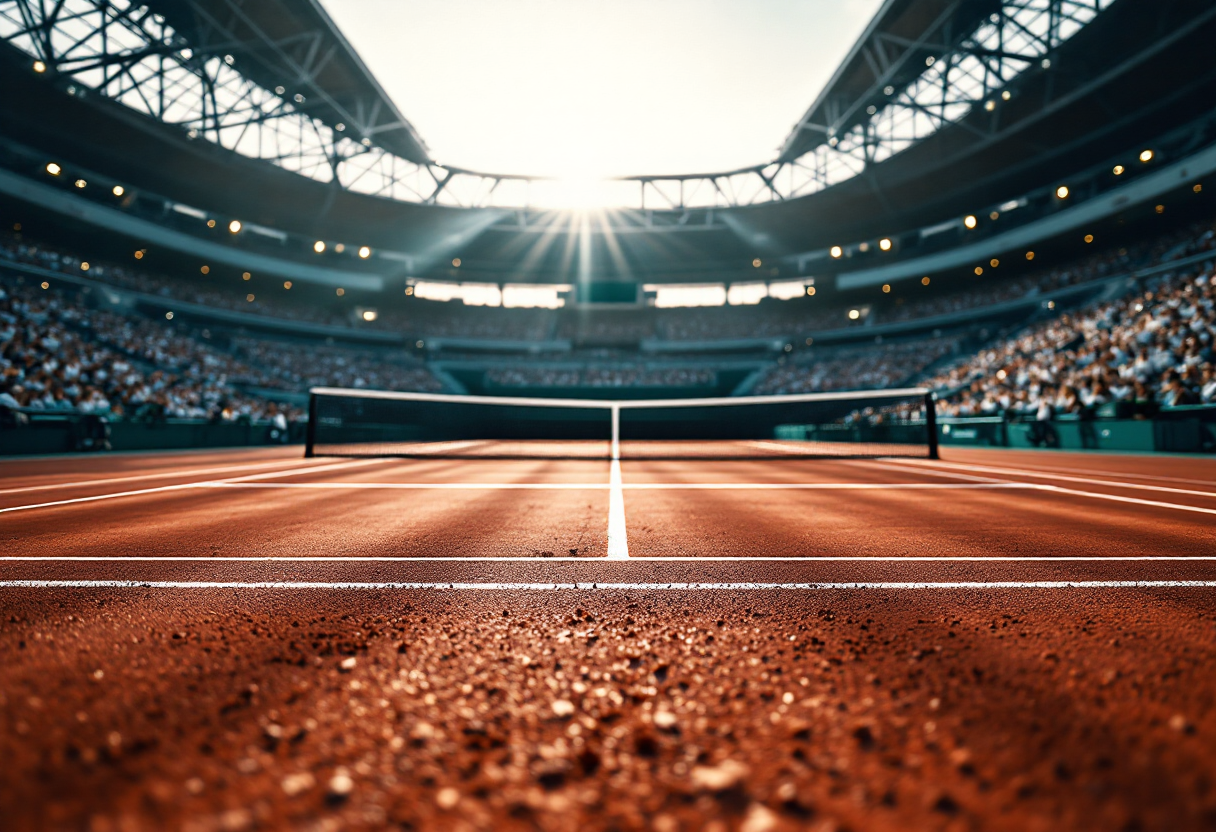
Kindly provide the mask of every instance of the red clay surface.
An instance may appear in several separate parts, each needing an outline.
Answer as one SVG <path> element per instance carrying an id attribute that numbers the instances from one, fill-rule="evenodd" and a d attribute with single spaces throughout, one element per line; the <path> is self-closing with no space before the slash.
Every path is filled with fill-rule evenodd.
<path id="1" fill-rule="evenodd" d="M 945 449 L 942 462 L 806 460 L 626 461 L 621 465 L 629 560 L 608 559 L 609 463 L 596 460 L 307 460 L 295 448 L 198 454 L 141 454 L 0 461 L 0 647 L 5 671 L 0 677 L 0 815 L 5 829 L 662 829 L 1216 829 L 1216 460 L 1196 458 Z M 125 582 L 118 586 L 66 586 L 76 581 Z"/>

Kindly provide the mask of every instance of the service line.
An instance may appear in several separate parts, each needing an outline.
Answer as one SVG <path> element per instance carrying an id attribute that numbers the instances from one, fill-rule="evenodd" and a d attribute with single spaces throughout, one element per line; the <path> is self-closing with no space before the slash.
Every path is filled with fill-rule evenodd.
<path id="1" fill-rule="evenodd" d="M 423 582 L 188 581 L 83 580 L 0 580 L 0 588 L 86 589 L 215 589 L 280 590 L 373 590 L 507 591 L 712 591 L 835 590 L 988 590 L 1017 589 L 1124 589 L 1147 588 L 1216 588 L 1216 581 L 1161 580 L 1119 581 L 873 582 L 773 583 L 736 582 L 728 583 L 619 583 L 587 582 L 581 583 Z"/>
<path id="2" fill-rule="evenodd" d="M 0 562 L 203 562 L 212 563 L 317 562 L 334 563 L 349 562 L 492 563 L 502 562 L 599 564 L 608 561 L 608 557 L 530 556 L 474 556 L 468 557 L 400 556 L 153 556 L 132 555 L 128 556 L 0 556 Z M 671 562 L 815 562 L 832 563 L 876 562 L 885 563 L 914 562 L 1097 562 L 1216 562 L 1216 556 L 1146 555 L 1124 556 L 908 556 L 646 556 L 630 558 L 632 564 Z"/>

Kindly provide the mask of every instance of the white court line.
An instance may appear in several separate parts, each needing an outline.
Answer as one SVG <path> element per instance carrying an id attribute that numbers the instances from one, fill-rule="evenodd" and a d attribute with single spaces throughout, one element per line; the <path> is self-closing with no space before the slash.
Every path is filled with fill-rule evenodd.
<path id="1" fill-rule="evenodd" d="M 1073 468 L 1054 466 L 1042 466 L 1041 468 L 1029 469 L 1016 469 L 1025 471 L 1035 470 L 1048 471 L 1053 473 L 1072 474 L 1093 474 L 1109 476 L 1114 475 L 1122 476 L 1132 479 L 1137 479 L 1198 485 L 1206 485 L 1216 488 L 1216 480 L 1203 480 L 1187 478 L 1143 474 L 1131 472 L 1117 472 L 1094 469 Z"/>
<path id="2" fill-rule="evenodd" d="M 203 481 L 142 489 L 32 504 L 0 508 L 0 514 L 67 505 L 100 501 L 156 493 L 193 489 L 207 485 L 210 481 Z M 362 460 L 278 471 L 236 478 L 232 481 L 299 473 L 309 473 L 371 464 L 384 461 L 376 458 L 376 460 Z"/>
<path id="3" fill-rule="evenodd" d="M 1136 588 L 1216 588 L 1216 581 L 1161 580 L 1123 581 L 871 582 L 765 583 L 746 582 L 724 583 L 612 583 L 590 582 L 571 583 L 441 582 L 383 582 L 221 581 L 14 580 L 0 582 L 0 588 L 93 589 L 252 589 L 335 590 L 547 591 L 720 591 L 823 590 L 984 590 L 1007 589 L 1113 589 Z"/>
<path id="4" fill-rule="evenodd" d="M 608 490 L 618 488 L 625 490 L 877 490 L 900 489 L 922 490 L 999 488 L 997 489 L 1038 489 L 1038 484 L 1013 482 L 955 483 L 751 483 L 617 483 L 575 483 L 419 482 L 403 483 L 385 482 L 257 483 L 234 479 L 203 483 L 199 487 L 218 488 L 264 488 L 326 489 L 483 490 Z M 292 472 L 278 472 L 283 475 Z"/>
<path id="5" fill-rule="evenodd" d="M 607 559 L 629 559 L 623 498 L 621 468 L 619 459 L 612 459 L 610 467 L 610 486 L 608 528 L 607 535 Z"/>
<path id="6" fill-rule="evenodd" d="M 400 556 L 0 556 L 0 562 L 176 562 L 238 563 L 253 562 L 362 562 L 486 563 L 505 562 L 598 564 L 610 560 L 606 557 L 482 556 L 468 557 Z M 1216 556 L 1139 555 L 1135 556 L 753 556 L 654 556 L 630 558 L 631 563 L 640 564 L 651 562 L 838 562 L 844 563 L 865 562 L 1082 562 L 1216 562 Z"/>
<path id="7" fill-rule="evenodd" d="M 1122 481 L 1076 477 L 1059 474 L 1041 472 L 1024 469 L 1007 469 L 958 463 L 952 463 L 936 461 L 932 462 L 923 462 L 919 460 L 907 460 L 895 459 L 891 460 L 901 465 L 914 465 L 919 470 L 924 470 L 924 466 L 932 465 L 944 468 L 958 469 L 977 472 L 1019 476 L 1035 479 L 1043 479 L 1137 490 L 1216 498 L 1216 492 L 1176 488 L 1133 483 Z"/>
<path id="8" fill-rule="evenodd" d="M 203 474 L 226 473 L 254 468 L 265 468 L 295 465 L 300 465 L 301 460 L 297 458 L 281 460 L 229 466 L 194 469 L 177 470 L 117 477 L 111 477 L 80 481 L 64 482 L 4 489 L 0 489 L 0 494 L 8 494 L 91 486 L 112 483 L 165 478 L 186 477 Z"/>
<path id="9" fill-rule="evenodd" d="M 1039 490 L 1073 495 L 1124 503 L 1171 509 L 1212 515 L 1216 515 L 1216 509 L 1212 509 L 1173 503 L 1083 491 L 1046 484 L 1039 486 Z"/>

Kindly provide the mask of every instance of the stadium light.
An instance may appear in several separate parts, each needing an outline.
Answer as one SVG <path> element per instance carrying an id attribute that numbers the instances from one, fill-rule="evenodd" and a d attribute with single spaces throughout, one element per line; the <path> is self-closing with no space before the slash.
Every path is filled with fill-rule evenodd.
<path id="1" fill-rule="evenodd" d="M 892 290 L 890 284 L 883 284 L 882 289 L 883 293 L 888 293 Z"/>
<path id="2" fill-rule="evenodd" d="M 964 224 L 967 229 L 974 229 L 977 225 L 977 218 L 973 215 L 967 215 L 964 219 Z"/>
<path id="3" fill-rule="evenodd" d="M 116 185 L 112 188 L 112 192 L 114 196 L 119 197 L 123 196 L 126 190 L 120 185 Z"/>
<path id="4" fill-rule="evenodd" d="M 286 290 L 290 290 L 292 287 L 292 281 L 288 280 L 283 283 L 283 288 Z"/>
<path id="5" fill-rule="evenodd" d="M 243 272 L 242 277 L 243 280 L 248 281 L 251 279 L 251 273 L 246 271 L 247 272 Z"/>
<path id="6" fill-rule="evenodd" d="M 1202 192 L 1202 183 L 1197 183 L 1192 188 L 1193 192 L 1197 194 Z"/>
<path id="7" fill-rule="evenodd" d="M 175 314 L 171 311 L 167 311 L 165 314 L 165 318 L 168 320 L 173 320 Z"/>
<path id="8" fill-rule="evenodd" d="M 344 296 L 345 292 L 344 288 L 337 288 L 336 291 L 336 295 L 340 297 Z"/>
<path id="9" fill-rule="evenodd" d="M 1158 214 L 1163 214 L 1166 207 L 1162 204 L 1155 205 L 1155 212 Z"/>
<path id="10" fill-rule="evenodd" d="M 134 258 L 138 260 L 142 259 L 145 255 L 145 250 L 138 250 L 134 252 Z"/>
<path id="11" fill-rule="evenodd" d="M 32 67 L 35 72 L 40 74 L 45 72 L 47 68 L 45 62 L 36 59 L 33 63 Z"/>
<path id="12" fill-rule="evenodd" d="M 1144 149 L 1139 155 L 1139 159 L 1142 163 L 1146 163 L 1151 161 L 1154 157 L 1154 151 L 1150 149 Z"/>
<path id="13" fill-rule="evenodd" d="M 87 186 L 87 182 L 82 178 L 75 180 L 74 185 L 79 189 L 83 189 Z"/>
<path id="14" fill-rule="evenodd" d="M 462 262 L 460 258 L 454 258 L 452 261 L 452 266 L 456 268 L 460 268 Z"/>
<path id="15" fill-rule="evenodd" d="M 372 254 L 370 247 L 366 246 L 361 246 L 358 251 L 358 256 L 362 259 L 367 259 Z"/>
<path id="16" fill-rule="evenodd" d="M 1057 188 L 1055 193 L 1057 198 L 1062 199 L 1066 199 L 1069 195 L 1070 192 L 1067 186 L 1062 185 Z"/>
<path id="17" fill-rule="evenodd" d="M 204 265 L 200 267 L 200 272 L 204 275 L 209 274 L 210 270 L 209 265 Z"/>
<path id="18" fill-rule="evenodd" d="M 994 258 L 990 260 L 990 265 L 993 269 L 999 266 L 999 260 L 995 258 Z"/>
<path id="19" fill-rule="evenodd" d="M 1125 169 L 1123 165 L 1115 165 L 1112 171 L 1114 175 L 1118 176 L 1123 174 Z"/>
<path id="20" fill-rule="evenodd" d="M 319 254 L 323 253 L 326 249 L 326 244 L 322 241 L 319 240 L 314 243 L 313 248 L 314 252 Z"/>
<path id="21" fill-rule="evenodd" d="M 752 262 L 753 268 L 759 268 L 762 266 L 762 262 L 760 258 L 755 258 Z"/>
<path id="22" fill-rule="evenodd" d="M 88 271 L 90 267 L 90 264 L 86 261 L 85 261 L 81 263 L 80 267 L 82 271 Z"/>
<path id="23" fill-rule="evenodd" d="M 1094 238 L 1093 234 L 1086 234 L 1084 237 L 1084 242 L 1088 244 L 1093 242 Z"/>
<path id="24" fill-rule="evenodd" d="M 843 253 L 842 247 L 838 245 L 835 245 L 830 248 L 829 253 L 832 258 L 837 259 L 841 257 Z"/>
<path id="25" fill-rule="evenodd" d="M 860 318 L 860 314 L 859 310 L 855 309 L 851 309 L 848 314 L 849 320 L 857 320 Z"/>
<path id="26" fill-rule="evenodd" d="M 978 266 L 974 268 L 974 274 L 977 276 L 981 276 L 984 270 L 982 266 Z"/>
<path id="27" fill-rule="evenodd" d="M 241 231 L 242 226 L 241 221 L 233 219 L 229 224 L 228 228 L 231 233 L 235 234 Z"/>
<path id="28" fill-rule="evenodd" d="M 51 162 L 46 165 L 46 172 L 51 175 L 56 176 L 60 175 L 62 168 L 58 164 Z"/>
<path id="29" fill-rule="evenodd" d="M 373 322 L 377 319 L 378 315 L 377 311 L 373 309 L 367 309 L 362 312 L 362 319 L 366 322 Z"/>
<path id="30" fill-rule="evenodd" d="M 999 218 L 1000 215 L 998 211 L 995 210 L 989 213 L 990 220 L 995 221 Z"/>
<path id="31" fill-rule="evenodd" d="M 816 293 L 816 288 L 813 286 L 808 286 L 806 292 L 807 296 L 814 296 Z"/>
<path id="32" fill-rule="evenodd" d="M 1011 100 L 1012 95 L 1009 90 L 1006 90 L 1001 93 L 1002 100 L 1007 101 Z"/>
<path id="33" fill-rule="evenodd" d="M 889 251 L 892 247 L 892 241 L 888 238 L 882 238 L 879 242 L 879 248 L 883 251 Z"/>
<path id="34" fill-rule="evenodd" d="M 335 245 L 334 249 L 336 253 L 343 253 L 345 250 L 345 246 L 342 242 Z"/>
<path id="35" fill-rule="evenodd" d="M 1035 257 L 1035 251 L 1027 251 L 1025 256 L 1027 261 L 1033 261 Z"/>
<path id="36" fill-rule="evenodd" d="M 251 293 L 246 295 L 246 301 L 248 302 L 253 302 L 255 299 L 255 295 Z"/>
<path id="37" fill-rule="evenodd" d="M 927 286 L 930 284 L 930 280 L 929 276 L 924 276 L 921 280 L 922 285 Z"/>
<path id="38" fill-rule="evenodd" d="M 213 219 L 208 219 L 206 223 L 207 227 L 210 228 L 214 228 L 216 225 L 216 221 Z"/>

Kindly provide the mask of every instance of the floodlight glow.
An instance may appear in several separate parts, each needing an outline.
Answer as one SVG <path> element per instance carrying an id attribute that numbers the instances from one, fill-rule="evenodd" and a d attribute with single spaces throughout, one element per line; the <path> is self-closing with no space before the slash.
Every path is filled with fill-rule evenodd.
<path id="1" fill-rule="evenodd" d="M 778 300 L 792 300 L 804 296 L 808 290 L 808 286 L 814 282 L 808 278 L 794 281 L 779 281 L 771 282 L 768 286 L 768 297 Z"/>
<path id="2" fill-rule="evenodd" d="M 314 243 L 313 248 L 314 252 L 319 253 L 317 254 L 323 253 L 326 249 L 326 244 L 322 241 L 319 240 Z"/>
<path id="3" fill-rule="evenodd" d="M 112 189 L 113 195 L 120 197 L 124 195 L 125 191 L 122 185 L 115 185 Z"/>
<path id="4" fill-rule="evenodd" d="M 362 312 L 361 318 L 366 322 L 373 322 L 377 319 L 378 315 L 377 311 L 373 309 L 367 309 Z"/>
<path id="5" fill-rule="evenodd" d="M 727 303 L 732 306 L 739 305 L 755 305 L 768 296 L 768 287 L 763 283 L 735 283 L 730 285 L 727 291 Z M 801 296 L 802 290 L 800 285 L 797 293 Z"/>
<path id="6" fill-rule="evenodd" d="M 242 226 L 241 221 L 233 219 L 229 224 L 228 228 L 231 233 L 235 234 L 241 231 Z"/>
<path id="7" fill-rule="evenodd" d="M 502 306 L 506 308 L 538 308 L 555 309 L 566 306 L 566 300 L 562 295 L 572 290 L 572 286 L 568 284 L 546 285 L 516 284 L 505 284 L 502 289 Z"/>
<path id="8" fill-rule="evenodd" d="M 838 245 L 835 245 L 830 248 L 829 253 L 832 258 L 837 259 L 841 257 L 843 253 L 842 247 Z"/>
<path id="9" fill-rule="evenodd" d="M 47 164 L 45 169 L 47 173 L 54 176 L 58 176 L 62 171 L 61 167 L 57 164 L 52 162 Z"/>
<path id="10" fill-rule="evenodd" d="M 370 247 L 366 246 L 361 246 L 358 251 L 358 256 L 362 259 L 366 259 L 371 256 L 371 251 Z"/>
<path id="11" fill-rule="evenodd" d="M 964 224 L 966 228 L 970 229 L 974 229 L 977 225 L 977 218 L 973 215 L 969 215 L 964 218 Z"/>
<path id="12" fill-rule="evenodd" d="M 1112 171 L 1114 175 L 1119 176 L 1117 175 L 1122 175 L 1125 169 L 1123 165 L 1115 165 Z"/>
<path id="13" fill-rule="evenodd" d="M 87 185 L 86 180 L 82 179 L 77 179 L 74 184 L 78 189 L 84 189 Z"/>
<path id="14" fill-rule="evenodd" d="M 1145 149 L 1139 154 L 1139 158 L 1141 162 L 1146 163 L 1150 161 L 1154 158 L 1154 151 L 1150 149 Z"/>
<path id="15" fill-rule="evenodd" d="M 849 310 L 848 316 L 850 320 L 858 320 L 860 317 L 860 311 L 856 309 Z"/>
<path id="16" fill-rule="evenodd" d="M 496 284 L 476 283 L 461 283 L 438 281 L 418 281 L 414 286 L 414 296 L 421 299 L 445 302 L 460 299 L 465 305 L 495 307 L 502 306 L 502 292 Z"/>
<path id="17" fill-rule="evenodd" d="M 37 60 L 33 62 L 33 70 L 37 73 L 44 73 L 46 70 L 46 65 L 42 60 Z"/>
<path id="18" fill-rule="evenodd" d="M 724 284 L 678 284 L 674 285 L 644 284 L 643 291 L 655 294 L 654 305 L 659 308 L 704 307 L 714 307 L 726 305 L 727 293 Z"/>
<path id="19" fill-rule="evenodd" d="M 1070 191 L 1067 186 L 1062 185 L 1057 188 L 1055 193 L 1058 199 L 1066 199 L 1069 195 Z"/>
<path id="20" fill-rule="evenodd" d="M 879 241 L 879 247 L 883 252 L 888 251 L 892 248 L 892 244 L 891 240 L 887 238 L 884 238 Z"/>

